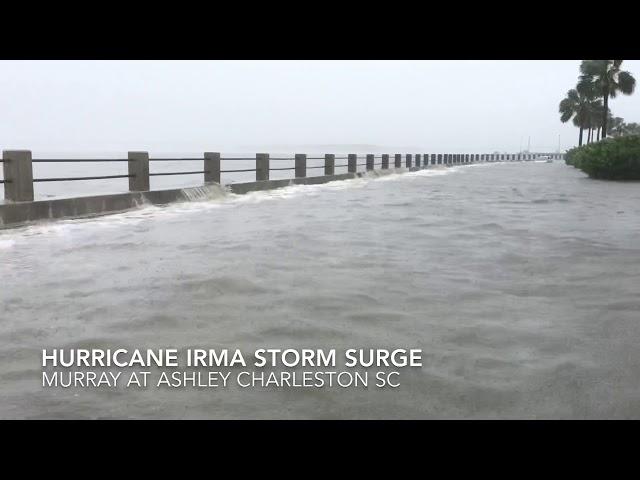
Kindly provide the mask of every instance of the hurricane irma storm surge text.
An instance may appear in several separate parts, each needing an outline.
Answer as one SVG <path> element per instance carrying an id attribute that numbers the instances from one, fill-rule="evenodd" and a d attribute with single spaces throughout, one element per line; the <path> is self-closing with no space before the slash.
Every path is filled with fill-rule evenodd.
<path id="1" fill-rule="evenodd" d="M 422 367 L 422 351 L 418 349 L 350 348 L 338 354 L 336 349 L 258 348 L 248 356 L 239 349 L 187 349 L 183 351 L 176 349 L 64 349 L 42 350 L 42 387 L 66 388 L 131 387 L 208 388 L 227 387 L 234 384 L 241 388 L 256 387 L 268 388 L 309 387 L 313 388 L 332 387 L 368 387 L 372 378 L 373 385 L 379 388 L 387 387 L 396 388 L 400 386 L 398 369 L 406 367 Z M 298 370 L 302 368 L 334 368 L 338 366 L 348 369 L 335 371 Z M 253 367 L 264 370 L 241 370 Z M 266 371 L 266 369 L 286 369 L 279 371 Z M 213 371 L 208 368 L 229 369 Z M 117 369 L 129 369 L 126 373 Z M 371 368 L 380 370 L 369 372 Z"/>

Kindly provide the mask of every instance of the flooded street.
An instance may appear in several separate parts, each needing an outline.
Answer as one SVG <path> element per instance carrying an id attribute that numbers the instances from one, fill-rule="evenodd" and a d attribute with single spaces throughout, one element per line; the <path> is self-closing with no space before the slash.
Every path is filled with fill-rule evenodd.
<path id="1" fill-rule="evenodd" d="M 238 196 L 213 190 L 210 200 L 147 208 L 94 219 L 59 221 L 0 231 L 0 418 L 314 418 L 640 418 L 640 185 L 595 181 L 560 161 L 471 165 L 281 189 Z M 44 389 L 41 385 L 41 349 L 112 348 L 135 348 L 352 348 L 422 348 L 423 367 L 403 371 L 399 389 L 174 389 L 122 390 Z"/>

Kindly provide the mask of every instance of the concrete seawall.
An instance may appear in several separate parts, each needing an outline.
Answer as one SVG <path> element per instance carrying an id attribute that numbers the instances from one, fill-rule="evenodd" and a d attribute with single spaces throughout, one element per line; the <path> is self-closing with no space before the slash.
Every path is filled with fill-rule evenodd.
<path id="1" fill-rule="evenodd" d="M 210 183 L 203 186 L 188 188 L 126 193 L 81 197 L 0 204 L 0 228 L 15 227 L 43 220 L 69 218 L 81 218 L 97 216 L 122 212 L 146 205 L 164 205 L 175 202 L 194 201 L 201 197 L 204 201 L 203 189 L 214 187 L 222 189 L 217 183 Z M 293 185 L 314 185 L 336 181 L 352 179 L 364 176 L 368 172 L 359 172 L 334 175 L 328 175 L 278 180 L 266 180 L 253 182 L 229 184 L 224 188 L 234 194 L 244 194 L 254 191 L 259 191 L 275 189 Z M 407 168 L 383 170 L 376 170 L 375 175 L 384 175 L 419 170 L 423 168 Z"/>
<path id="2" fill-rule="evenodd" d="M 3 150 L 1 159 L 4 178 L 0 181 L 4 186 L 6 203 L 0 205 L 0 228 L 13 227 L 43 220 L 66 218 L 81 218 L 121 212 L 145 205 L 163 205 L 175 202 L 205 200 L 230 192 L 236 194 L 244 194 L 252 191 L 276 189 L 291 185 L 311 185 L 356 178 L 365 175 L 384 175 L 431 168 L 444 168 L 474 163 L 535 160 L 543 154 L 394 154 L 392 164 L 390 154 L 360 156 L 353 154 L 337 157 L 333 154 L 326 154 L 322 157 L 309 157 L 305 154 L 297 154 L 292 158 L 272 157 L 267 153 L 257 153 L 254 158 L 222 157 L 219 152 L 205 152 L 202 158 L 150 158 L 148 152 L 130 151 L 126 158 L 106 159 L 54 159 L 32 158 L 31 150 Z M 115 179 L 128 178 L 129 192 L 116 194 L 34 201 L 34 183 Z M 90 176 L 33 178 L 33 163 L 67 163 L 126 162 L 128 166 L 127 174 L 109 175 L 98 175 L 89 169 Z M 197 187 L 161 190 L 150 190 L 150 177 L 169 175 L 194 175 L 203 175 L 204 185 Z M 203 170 L 162 172 L 150 171 L 150 162 L 167 161 L 201 160 Z M 256 182 L 227 184 L 222 190 L 221 173 L 255 172 Z M 232 161 L 236 160 L 255 160 L 255 168 L 238 168 L 227 170 L 221 169 L 221 161 Z M 270 171 L 295 170 L 295 179 L 270 180 Z M 307 177 L 308 168 L 324 168 L 324 175 Z M 293 161 L 295 166 L 271 167 L 271 160 L 276 161 Z M 307 166 L 307 159 L 324 160 L 324 165 Z M 337 166 L 347 168 L 348 173 L 334 174 Z M 358 172 L 358 166 L 366 166 L 366 171 Z M 336 159 L 348 164 L 336 165 Z M 561 154 L 551 154 L 555 158 L 562 158 Z"/>

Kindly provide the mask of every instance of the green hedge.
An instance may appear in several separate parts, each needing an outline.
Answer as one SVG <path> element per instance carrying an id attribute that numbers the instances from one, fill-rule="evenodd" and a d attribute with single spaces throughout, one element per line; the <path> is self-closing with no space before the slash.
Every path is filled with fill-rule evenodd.
<path id="1" fill-rule="evenodd" d="M 565 155 L 565 162 L 585 172 L 592 178 L 614 180 L 640 180 L 640 136 L 633 135 L 614 138 L 608 138 L 602 141 L 569 150 Z"/>

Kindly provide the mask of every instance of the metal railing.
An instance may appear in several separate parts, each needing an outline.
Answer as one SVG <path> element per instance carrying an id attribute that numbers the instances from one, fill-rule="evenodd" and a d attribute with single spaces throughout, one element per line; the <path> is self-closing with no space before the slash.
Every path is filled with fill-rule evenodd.
<path id="1" fill-rule="evenodd" d="M 326 154 L 322 156 L 308 156 L 304 154 L 296 154 L 291 157 L 272 157 L 265 153 L 257 154 L 253 157 L 224 157 L 218 152 L 206 152 L 203 157 L 157 158 L 150 158 L 148 152 L 129 152 L 128 158 L 89 159 L 41 158 L 33 159 L 30 151 L 4 151 L 1 161 L 5 179 L 0 179 L 0 184 L 4 185 L 5 199 L 12 201 L 33 201 L 33 184 L 43 182 L 89 181 L 127 178 L 129 182 L 129 191 L 150 191 L 150 177 L 170 176 L 203 175 L 205 183 L 222 183 L 222 174 L 256 172 L 255 181 L 270 180 L 270 171 L 295 171 L 295 178 L 307 177 L 307 171 L 324 169 L 324 175 L 335 175 L 336 168 L 347 168 L 347 173 L 355 174 L 359 167 L 365 167 L 368 172 L 380 166 L 382 170 L 400 168 L 427 168 L 437 165 L 451 166 L 483 162 L 536 160 L 541 154 L 376 154 L 337 156 L 333 154 Z M 126 174 L 38 178 L 33 178 L 33 163 L 109 163 L 111 162 L 127 162 L 128 170 Z M 181 162 L 184 161 L 203 161 L 203 168 L 195 170 L 160 172 L 150 172 L 149 165 L 158 162 Z M 221 164 L 228 161 L 255 161 L 255 168 L 239 168 L 221 169 Z M 294 166 L 270 166 L 272 162 L 294 162 Z M 307 165 L 307 160 L 324 160 L 324 165 Z M 544 154 L 558 159 L 563 158 L 563 154 Z M 348 162 L 336 164 L 336 160 Z"/>

